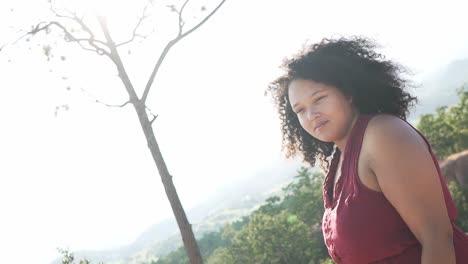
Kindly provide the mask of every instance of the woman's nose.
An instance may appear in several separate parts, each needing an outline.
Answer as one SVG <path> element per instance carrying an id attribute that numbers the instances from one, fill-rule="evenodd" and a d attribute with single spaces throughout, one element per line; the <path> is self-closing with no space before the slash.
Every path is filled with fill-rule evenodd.
<path id="1" fill-rule="evenodd" d="M 319 117 L 320 115 L 316 110 L 310 109 L 309 111 L 308 109 L 308 113 L 307 116 L 308 120 L 312 121 Z"/>

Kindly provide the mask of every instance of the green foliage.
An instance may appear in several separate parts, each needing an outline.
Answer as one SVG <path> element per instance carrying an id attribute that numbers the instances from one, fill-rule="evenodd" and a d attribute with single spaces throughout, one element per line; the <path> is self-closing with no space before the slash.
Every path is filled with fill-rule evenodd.
<path id="1" fill-rule="evenodd" d="M 213 252 L 213 251 L 219 247 L 227 246 L 228 242 L 224 237 L 223 239 L 222 233 L 218 232 L 211 232 L 206 234 L 199 240 L 197 242 L 203 259 L 207 259 Z M 172 252 L 163 258 L 157 259 L 159 260 L 153 263 L 157 264 L 188 264 L 189 262 L 184 247 L 179 247 L 178 249 Z"/>
<path id="2" fill-rule="evenodd" d="M 241 263 L 245 264 L 278 263 L 329 263 L 328 253 L 324 244 L 320 224 L 324 209 L 322 195 L 322 188 L 323 174 L 312 174 L 307 168 L 301 168 L 293 181 L 283 189 L 284 193 L 283 197 L 274 196 L 267 199 L 265 204 L 255 211 L 251 215 L 231 224 L 227 224 L 220 232 L 205 235 L 199 242 L 201 252 L 206 263 L 213 264 L 236 264 Z M 158 260 L 157 264 L 177 264 L 188 263 L 182 247 L 167 256 Z"/>
<path id="3" fill-rule="evenodd" d="M 64 264 L 75 264 L 74 259 L 74 254 L 67 249 L 58 248 L 59 253 L 63 255 L 61 263 Z M 81 259 L 78 264 L 91 264 L 91 262 L 89 260 L 85 259 Z M 101 261 L 100 264 L 103 264 Z"/>
<path id="4" fill-rule="evenodd" d="M 322 193 L 322 189 L 323 175 L 319 173 L 312 175 L 307 168 L 303 167 L 298 170 L 298 175 L 295 176 L 295 180 L 285 187 L 283 190 L 285 195 L 282 201 L 280 197 L 275 196 L 271 197 L 266 200 L 267 203 L 259 208 L 258 212 L 270 215 L 280 214 L 284 210 L 286 210 L 300 219 L 304 221 L 307 225 L 312 225 L 320 222 L 324 212 Z"/>
<path id="5" fill-rule="evenodd" d="M 465 85 L 458 89 L 457 92 L 460 99 L 459 103 L 449 108 L 446 106 L 439 107 L 434 114 L 426 114 L 421 116 L 417 129 L 423 133 L 430 143 L 434 152 L 437 156 L 439 160 L 444 160 L 448 155 L 468 149 L 468 87 Z"/>
<path id="6" fill-rule="evenodd" d="M 335 262 L 331 259 L 323 259 L 325 260 L 321 260 L 320 263 L 321 264 L 335 264 Z"/>
<path id="7" fill-rule="evenodd" d="M 247 228 L 246 236 L 247 242 L 250 246 L 252 250 L 252 257 L 249 263 L 307 263 L 313 256 L 313 254 L 314 242 L 311 236 L 312 232 L 311 227 L 309 227 L 295 215 L 292 215 L 285 210 L 274 216 L 259 213 L 255 214 L 252 219 Z"/>
<path id="8" fill-rule="evenodd" d="M 207 261 L 207 264 L 235 264 L 235 261 L 229 249 L 225 247 L 218 247 L 209 258 Z"/>
<path id="9" fill-rule="evenodd" d="M 464 232 L 468 232 L 468 188 L 466 187 L 462 187 L 457 185 L 455 181 L 451 181 L 448 186 L 451 193 L 453 199 L 458 210 L 459 215 L 455 223 L 457 226 L 461 228 Z"/>
<path id="10" fill-rule="evenodd" d="M 236 263 L 318 263 L 328 258 L 319 223 L 322 217 L 324 209 L 322 195 L 322 188 L 323 174 L 312 174 L 304 167 L 299 170 L 295 180 L 285 187 L 283 200 L 277 196 L 270 197 L 265 204 L 252 214 L 249 222 L 236 232 L 232 228 L 226 227 L 223 234 L 231 241 L 231 245 L 222 251 L 223 256 Z M 216 259 L 220 259 L 220 255 L 215 255 Z"/>
<path id="11" fill-rule="evenodd" d="M 69 251 L 68 249 L 64 249 L 58 248 L 57 250 L 63 255 L 62 260 L 62 264 L 72 264 L 74 260 L 74 254 L 70 252 Z"/>
<path id="12" fill-rule="evenodd" d="M 187 264 L 189 263 L 187 255 L 183 247 L 179 247 L 178 249 L 172 252 L 163 258 L 158 259 L 156 262 L 150 262 L 153 264 Z"/>
<path id="13" fill-rule="evenodd" d="M 457 90 L 460 101 L 455 105 L 451 107 L 443 106 L 438 108 L 435 114 L 430 114 L 422 115 L 417 127 L 426 137 L 430 143 L 433 150 L 440 161 L 452 154 L 468 149 L 468 87 L 465 85 Z M 459 186 L 454 182 L 450 182 L 448 186 L 459 213 L 456 223 L 456 225 L 466 232 L 468 232 L 468 188 Z"/>
<path id="14" fill-rule="evenodd" d="M 286 195 L 283 201 L 283 207 L 291 213 L 297 215 L 299 219 L 302 219 L 307 225 L 313 225 L 321 221 L 324 211 L 322 192 L 323 175 L 319 173 L 312 175 L 310 173 L 306 168 L 302 167 L 298 172 L 298 174 L 295 178 L 296 180 L 289 184 L 284 190 Z"/>

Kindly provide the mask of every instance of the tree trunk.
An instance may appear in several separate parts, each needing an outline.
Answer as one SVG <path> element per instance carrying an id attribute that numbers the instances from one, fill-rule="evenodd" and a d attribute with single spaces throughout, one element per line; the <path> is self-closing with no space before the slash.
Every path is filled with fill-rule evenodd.
<path id="1" fill-rule="evenodd" d="M 188 221 L 184 210 L 178 196 L 170 174 L 165 163 L 156 140 L 150 121 L 146 112 L 145 100 L 139 100 L 136 94 L 132 84 L 126 72 L 114 42 L 109 31 L 104 17 L 100 17 L 99 21 L 107 42 L 107 44 L 110 49 L 110 56 L 116 67 L 124 86 L 127 91 L 129 98 L 135 109 L 138 117 L 154 161 L 156 165 L 166 192 L 169 201 L 176 219 L 182 238 L 186 253 L 191 264 L 203 264 L 203 260 L 200 254 L 198 246 L 192 230 L 191 224 Z"/>
<path id="2" fill-rule="evenodd" d="M 181 233 L 185 250 L 191 264 L 203 264 L 203 260 L 193 233 L 191 225 L 188 221 L 184 210 L 178 196 L 173 182 L 159 148 L 150 122 L 146 112 L 144 103 L 140 102 L 133 105 L 136 111 L 150 150 L 153 158 L 158 170 L 168 198 L 177 222 L 179 229 Z"/>

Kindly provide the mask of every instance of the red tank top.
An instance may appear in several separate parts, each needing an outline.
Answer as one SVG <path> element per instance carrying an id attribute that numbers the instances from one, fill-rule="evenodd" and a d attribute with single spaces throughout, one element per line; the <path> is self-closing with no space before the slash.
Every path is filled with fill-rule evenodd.
<path id="1" fill-rule="evenodd" d="M 421 263 L 421 246 L 406 224 L 395 209 L 381 192 L 375 191 L 363 185 L 358 176 L 358 160 L 365 130 L 369 121 L 374 115 L 367 115 L 361 114 L 354 125 L 347 142 L 341 169 L 341 176 L 333 190 L 333 179 L 341 152 L 337 148 L 331 162 L 329 171 L 324 182 L 323 193 L 325 208 L 322 224 L 324 239 L 330 255 L 336 263 L 356 264 L 371 263 L 402 263 L 406 264 Z M 453 235 L 457 264 L 468 264 L 468 236 L 453 224 Z M 427 141 L 422 134 L 418 132 L 427 144 L 439 176 L 449 216 L 452 222 L 456 219 L 458 213 L 441 173 L 438 162 Z"/>

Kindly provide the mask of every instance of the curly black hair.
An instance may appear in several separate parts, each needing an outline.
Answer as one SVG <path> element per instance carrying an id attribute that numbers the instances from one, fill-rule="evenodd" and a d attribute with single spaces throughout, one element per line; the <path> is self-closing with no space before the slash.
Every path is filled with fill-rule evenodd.
<path id="1" fill-rule="evenodd" d="M 379 47 L 373 40 L 363 37 L 354 36 L 349 38 L 341 37 L 337 39 L 326 38 L 315 44 L 308 46 L 290 59 L 285 59 L 281 66 L 285 73 L 272 82 L 267 89 L 272 95 L 277 107 L 281 123 L 282 137 L 282 148 L 286 153 L 286 157 L 290 157 L 296 154 L 302 154 L 304 161 L 308 162 L 311 166 L 315 165 L 317 158 L 321 161 L 321 166 L 325 171 L 329 165 L 329 158 L 332 154 L 335 146 L 333 142 L 323 142 L 313 137 L 303 129 L 289 102 L 288 93 L 289 84 L 294 80 L 301 79 L 313 81 L 336 87 L 345 95 L 353 97 L 353 104 L 360 113 L 368 114 L 377 113 L 387 113 L 406 120 L 409 110 L 418 100 L 406 90 L 414 85 L 407 79 L 403 78 L 403 73 L 412 74 L 408 69 L 390 60 L 386 60 L 384 56 L 374 50 Z"/>

